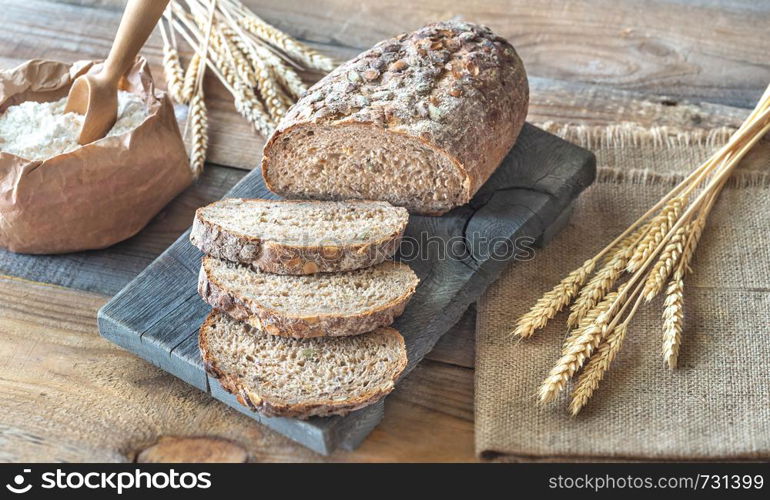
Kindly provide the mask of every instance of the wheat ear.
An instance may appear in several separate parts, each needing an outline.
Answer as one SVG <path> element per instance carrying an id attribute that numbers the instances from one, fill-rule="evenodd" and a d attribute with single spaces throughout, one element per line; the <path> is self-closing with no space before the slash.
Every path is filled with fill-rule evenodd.
<path id="1" fill-rule="evenodd" d="M 210 46 L 213 24 L 215 3 L 212 3 L 209 13 L 204 42 L 196 49 L 197 63 L 195 64 L 191 61 L 188 73 L 194 66 L 196 74 L 190 78 L 194 83 L 192 87 L 192 95 L 189 101 L 190 105 L 188 112 L 188 117 L 185 129 L 185 135 L 190 132 L 190 165 L 194 178 L 198 178 L 203 171 L 208 147 L 208 118 L 204 95 L 203 82 L 206 68 L 205 59 Z M 184 79 L 187 80 L 187 74 Z"/>
<path id="2" fill-rule="evenodd" d="M 564 343 L 562 355 L 541 385 L 539 392 L 540 402 L 545 403 L 551 401 L 563 390 L 570 378 L 581 368 L 601 342 L 614 327 L 618 316 L 622 314 L 627 304 L 628 290 L 630 283 L 625 283 L 618 288 L 617 292 L 610 292 L 596 307 L 596 313 L 589 312 L 587 318 L 593 315 L 597 318 L 590 322 L 586 319 L 582 327 L 570 335 Z M 638 293 L 639 286 L 634 291 L 634 295 Z"/>
<path id="3" fill-rule="evenodd" d="M 607 333 L 607 328 L 616 312 L 619 304 L 625 295 L 625 290 L 617 294 L 610 294 L 596 306 L 599 310 L 595 320 L 570 336 L 565 343 L 562 355 L 541 385 L 539 392 L 539 398 L 542 403 L 552 401 L 564 388 L 569 380 L 580 368 L 590 356 Z"/>
<path id="4" fill-rule="evenodd" d="M 691 271 L 689 265 L 703 231 L 709 213 L 716 199 L 716 193 L 710 197 L 701 213 L 689 224 L 689 234 L 686 239 L 682 253 L 673 275 L 667 286 L 663 315 L 664 325 L 662 350 L 664 359 L 670 369 L 676 368 L 680 348 L 684 322 L 684 277 L 686 273 Z"/>
<path id="5" fill-rule="evenodd" d="M 234 105 L 237 111 L 252 124 L 259 133 L 266 137 L 272 133 L 275 125 L 263 105 L 259 100 L 254 92 L 253 88 L 247 85 L 235 76 L 233 68 L 224 61 L 220 54 L 214 57 L 215 73 L 223 83 L 227 86 L 234 98 Z"/>
<path id="6" fill-rule="evenodd" d="M 232 35 L 233 41 L 244 54 L 248 54 L 252 59 L 263 61 L 270 73 L 280 86 L 295 98 L 299 98 L 306 91 L 307 87 L 296 72 L 286 64 L 283 59 L 264 46 L 262 42 L 255 39 L 243 30 L 241 25 L 227 9 L 222 9 L 221 11 Z M 288 108 L 295 101 L 282 92 L 277 93 Z"/>
<path id="7" fill-rule="evenodd" d="M 208 123 L 206 106 L 204 100 L 204 95 L 202 91 L 195 94 L 190 102 L 189 113 L 190 145 L 191 143 L 190 162 L 190 166 L 195 179 L 202 173 L 205 163 L 206 155 L 208 147 Z"/>
<path id="8" fill-rule="evenodd" d="M 627 271 L 632 273 L 636 271 L 647 261 L 647 257 L 655 250 L 671 228 L 675 225 L 684 204 L 686 200 L 681 197 L 675 197 L 666 204 L 658 215 L 653 218 L 649 231 L 639 243 L 627 266 Z"/>
<path id="9" fill-rule="evenodd" d="M 705 226 L 706 221 L 718 194 L 718 190 L 707 199 L 704 207 L 694 220 L 688 224 L 689 234 L 686 238 L 678 263 L 672 277 L 667 286 L 664 304 L 663 318 L 664 324 L 662 349 L 664 360 L 670 369 L 675 369 L 677 365 L 684 324 L 684 277 L 687 272 L 691 272 L 690 263 Z"/>
<path id="10" fill-rule="evenodd" d="M 644 225 L 622 240 L 613 250 L 605 265 L 596 273 L 581 290 L 571 309 L 567 322 L 569 328 L 576 328 L 588 312 L 596 306 L 612 288 L 622 274 L 629 260 L 633 254 L 635 246 L 647 231 L 649 229 L 648 225 Z"/>
<path id="11" fill-rule="evenodd" d="M 188 104 L 184 99 L 183 89 L 184 75 L 178 51 L 172 47 L 164 45 L 163 63 L 164 69 L 164 75 L 166 79 L 167 87 L 169 93 L 173 100 L 181 104 Z"/>
<path id="12" fill-rule="evenodd" d="M 219 53 L 222 58 L 227 58 L 231 64 L 235 69 L 236 73 L 243 82 L 252 87 L 257 86 L 259 79 L 251 63 L 237 42 L 237 40 L 227 28 L 218 24 L 218 31 L 216 35 L 214 47 L 215 51 Z"/>
<path id="13" fill-rule="evenodd" d="M 308 87 L 301 79 L 297 72 L 284 63 L 282 59 L 273 54 L 270 50 L 255 44 L 254 49 L 257 55 L 261 58 L 271 67 L 272 73 L 283 87 L 295 98 L 300 98 L 306 91 Z"/>
<path id="14" fill-rule="evenodd" d="M 238 18 L 238 22 L 247 31 L 277 48 L 309 68 L 327 72 L 331 71 L 338 65 L 333 59 L 322 54 L 280 31 L 254 14 L 250 12 L 246 15 L 243 15 Z M 242 10 L 245 10 L 241 4 Z"/>
<path id="15" fill-rule="evenodd" d="M 624 322 L 613 329 L 597 349 L 595 354 L 589 360 L 580 376 L 573 392 L 572 399 L 570 403 L 570 412 L 575 417 L 587 403 L 600 383 L 615 357 L 620 349 L 627 332 L 628 324 Z"/>
<path id="16" fill-rule="evenodd" d="M 679 262 L 685 247 L 687 241 L 688 233 L 691 228 L 691 224 L 689 223 L 678 228 L 665 247 L 646 279 L 644 288 L 642 292 L 647 302 L 652 301 L 661 291 L 670 275 Z"/>
<path id="17" fill-rule="evenodd" d="M 550 319 L 570 303 L 595 267 L 596 259 L 589 259 L 580 267 L 572 272 L 551 290 L 545 293 L 528 312 L 519 319 L 512 333 L 516 337 L 529 338 L 535 331 L 544 327 Z"/>
<path id="18" fill-rule="evenodd" d="M 212 39 L 212 45 L 219 60 L 217 65 L 221 69 L 227 62 L 235 69 L 243 84 L 252 88 L 256 88 L 270 117 L 274 119 L 280 119 L 285 113 L 288 108 L 287 98 L 283 97 L 281 89 L 277 86 L 268 66 L 254 53 L 250 45 L 237 42 L 238 38 L 231 28 L 217 22 L 217 33 Z M 239 112 L 251 121 L 248 115 L 253 107 L 249 102 L 250 95 L 241 88 L 234 98 L 241 101 L 240 107 L 236 102 L 236 108 L 240 108 Z M 203 20 L 200 15 L 193 17 L 200 28 L 203 24 Z M 236 81 L 230 81 L 233 87 L 239 87 Z"/>
<path id="19" fill-rule="evenodd" d="M 190 103 L 193 97 L 196 93 L 197 79 L 202 67 L 200 55 L 196 52 L 192 57 L 184 76 L 182 88 L 180 92 L 180 96 L 181 98 L 179 102 L 186 103 Z"/>
<path id="20" fill-rule="evenodd" d="M 166 81 L 168 91 L 173 100 L 181 104 L 188 104 L 183 99 L 182 91 L 183 87 L 184 75 L 178 50 L 174 44 L 173 37 L 173 33 L 167 34 L 166 28 L 162 20 L 160 23 L 160 30 L 163 42 L 163 60 L 164 74 Z M 170 12 L 170 9 L 166 12 Z"/>
<path id="21" fill-rule="evenodd" d="M 663 316 L 664 323 L 663 344 L 663 357 L 670 369 L 675 369 L 677 362 L 683 328 L 684 314 L 683 307 L 684 303 L 683 290 L 683 269 L 679 267 L 669 282 L 667 288 Z"/>
<path id="22" fill-rule="evenodd" d="M 262 104 L 258 99 L 252 88 L 240 80 L 235 74 L 234 70 L 220 54 L 215 53 L 212 57 L 212 61 L 214 68 L 214 72 L 231 93 L 234 99 L 234 105 L 237 111 L 252 124 L 259 133 L 266 137 L 272 133 L 275 125 Z"/>
<path id="23" fill-rule="evenodd" d="M 233 70 L 228 65 L 220 66 L 212 62 L 212 70 L 219 79 L 228 89 L 233 96 L 236 111 L 249 121 L 259 133 L 266 137 L 270 135 L 275 127 L 274 123 L 261 103 L 258 99 L 252 88 L 245 84 L 235 77 Z"/>
<path id="24" fill-rule="evenodd" d="M 274 124 L 251 87 L 249 87 L 241 82 L 232 66 L 224 56 L 221 50 L 213 50 L 212 47 L 208 47 L 207 65 L 233 96 L 236 110 L 251 123 L 260 134 L 267 136 L 271 134 L 274 127 Z M 179 22 L 190 31 L 192 35 L 183 30 L 178 30 L 190 45 L 196 46 L 195 36 L 200 39 L 202 35 L 198 32 L 196 27 L 186 15 L 178 15 Z"/>
<path id="25" fill-rule="evenodd" d="M 258 55 L 250 44 L 240 44 L 240 47 L 247 52 L 251 66 L 253 69 L 254 83 L 271 117 L 276 121 L 283 117 L 291 102 L 276 84 L 276 79 L 273 74 L 270 67 Z M 234 49 L 238 50 L 234 41 L 237 37 L 229 27 L 223 27 L 222 32 L 225 38 L 231 45 Z"/>
<path id="26" fill-rule="evenodd" d="M 552 401 L 564 388 L 569 380 L 590 356 L 593 351 L 603 337 L 603 333 L 611 320 L 607 312 L 598 314 L 598 318 L 567 346 L 567 350 L 560 358 L 541 385 L 538 393 L 540 402 L 544 403 Z"/>
<path id="27" fill-rule="evenodd" d="M 581 319 L 577 327 L 571 330 L 570 334 L 566 337 L 562 347 L 562 355 L 565 355 L 576 341 L 582 337 L 585 332 L 595 324 L 600 314 L 605 313 L 614 302 L 618 295 L 618 291 L 614 291 L 605 295 L 600 302 L 587 312 Z M 621 285 L 621 289 L 623 289 L 625 285 Z"/>
<path id="28" fill-rule="evenodd" d="M 692 223 L 691 232 L 687 239 L 682 255 L 682 265 L 688 273 L 691 271 L 690 264 L 698 244 L 706 223 L 708 212 L 711 209 L 711 201 L 705 212 L 699 215 Z"/>

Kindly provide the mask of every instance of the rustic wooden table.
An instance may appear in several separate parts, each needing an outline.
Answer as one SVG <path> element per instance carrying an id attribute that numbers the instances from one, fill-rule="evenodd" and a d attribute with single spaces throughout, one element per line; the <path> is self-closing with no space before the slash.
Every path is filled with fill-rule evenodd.
<path id="1" fill-rule="evenodd" d="M 232 441 L 252 461 L 475 461 L 473 442 L 474 309 L 470 310 L 419 367 L 407 377 L 388 400 L 385 420 L 358 450 L 321 457 L 272 432 L 97 336 L 96 310 L 181 234 L 189 224 L 195 208 L 220 197 L 250 168 L 258 164 L 262 142 L 235 113 L 225 91 L 212 80 L 206 92 L 213 97 L 211 161 L 203 178 L 162 212 L 140 235 L 109 250 L 54 257 L 31 257 L 0 253 L 0 461 L 129 461 L 164 436 L 203 436 Z M 339 58 L 348 57 L 386 37 L 435 20 L 459 16 L 488 25 L 513 42 L 523 59 L 531 79 L 532 97 L 529 120 L 535 122 L 605 124 L 619 121 L 704 128 L 738 124 L 770 81 L 770 4 L 751 0 L 581 0 L 571 1 L 485 0 L 408 2 L 404 0 L 352 1 L 253 0 L 244 2 L 269 22 Z M 121 0 L 72 0 L 67 2 L 2 0 L 0 9 L 0 67 L 9 68 L 29 58 L 73 60 L 101 58 L 107 53 L 123 7 Z M 160 80 L 161 38 L 155 34 L 143 51 Z M 180 458 L 193 457 L 195 447 L 177 447 Z"/>

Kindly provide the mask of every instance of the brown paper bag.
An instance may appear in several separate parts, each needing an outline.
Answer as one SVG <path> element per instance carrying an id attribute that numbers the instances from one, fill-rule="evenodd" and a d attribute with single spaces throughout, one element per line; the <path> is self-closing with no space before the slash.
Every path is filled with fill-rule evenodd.
<path id="1" fill-rule="evenodd" d="M 171 103 L 164 93 L 155 91 L 154 84 L 145 60 L 140 57 L 121 83 L 121 89 L 145 96 L 149 116 L 135 129 L 122 135 L 104 138 L 70 152 L 41 161 L 31 161 L 0 151 L 0 246 L 21 253 L 60 253 L 107 247 L 132 236 L 144 227 L 165 205 L 188 186 L 193 180 L 184 146 Z M 0 114 L 11 106 L 27 100 L 42 102 L 57 100 L 67 95 L 70 86 L 76 77 L 92 69 L 97 71 L 98 63 L 82 61 L 71 65 L 54 61 L 32 60 L 12 70 L 0 72 Z"/>

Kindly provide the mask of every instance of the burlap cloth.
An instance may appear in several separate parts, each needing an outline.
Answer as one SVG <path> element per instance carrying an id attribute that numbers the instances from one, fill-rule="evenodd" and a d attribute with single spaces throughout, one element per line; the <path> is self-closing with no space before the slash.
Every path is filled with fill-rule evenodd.
<path id="1" fill-rule="evenodd" d="M 562 313 L 532 339 L 518 342 L 507 336 L 517 318 L 561 278 L 599 250 L 669 190 L 679 179 L 726 141 L 730 131 L 688 132 L 623 125 L 606 128 L 566 126 L 551 131 L 596 152 L 599 168 L 597 182 L 580 197 L 569 225 L 530 261 L 513 263 L 478 303 L 475 396 L 476 450 L 481 456 L 509 459 L 556 459 L 693 460 L 770 458 L 770 144 L 767 138 L 746 158 L 721 196 L 707 226 L 693 262 L 694 273 L 685 278 L 685 326 L 678 370 L 669 371 L 661 357 L 662 297 L 641 309 L 632 323 L 622 349 L 588 406 L 575 419 L 568 414 L 569 389 L 556 402 L 540 407 L 536 402 L 536 390 L 558 357 L 564 335 L 566 315 Z"/>

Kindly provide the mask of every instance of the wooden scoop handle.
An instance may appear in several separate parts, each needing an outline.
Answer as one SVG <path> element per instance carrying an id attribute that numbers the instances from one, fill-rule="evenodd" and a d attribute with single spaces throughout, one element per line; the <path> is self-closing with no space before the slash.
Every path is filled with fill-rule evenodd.
<path id="1" fill-rule="evenodd" d="M 129 0 L 123 15 L 113 44 L 100 76 L 106 81 L 117 83 L 122 76 L 130 69 L 139 51 L 149 37 L 170 0 Z"/>

